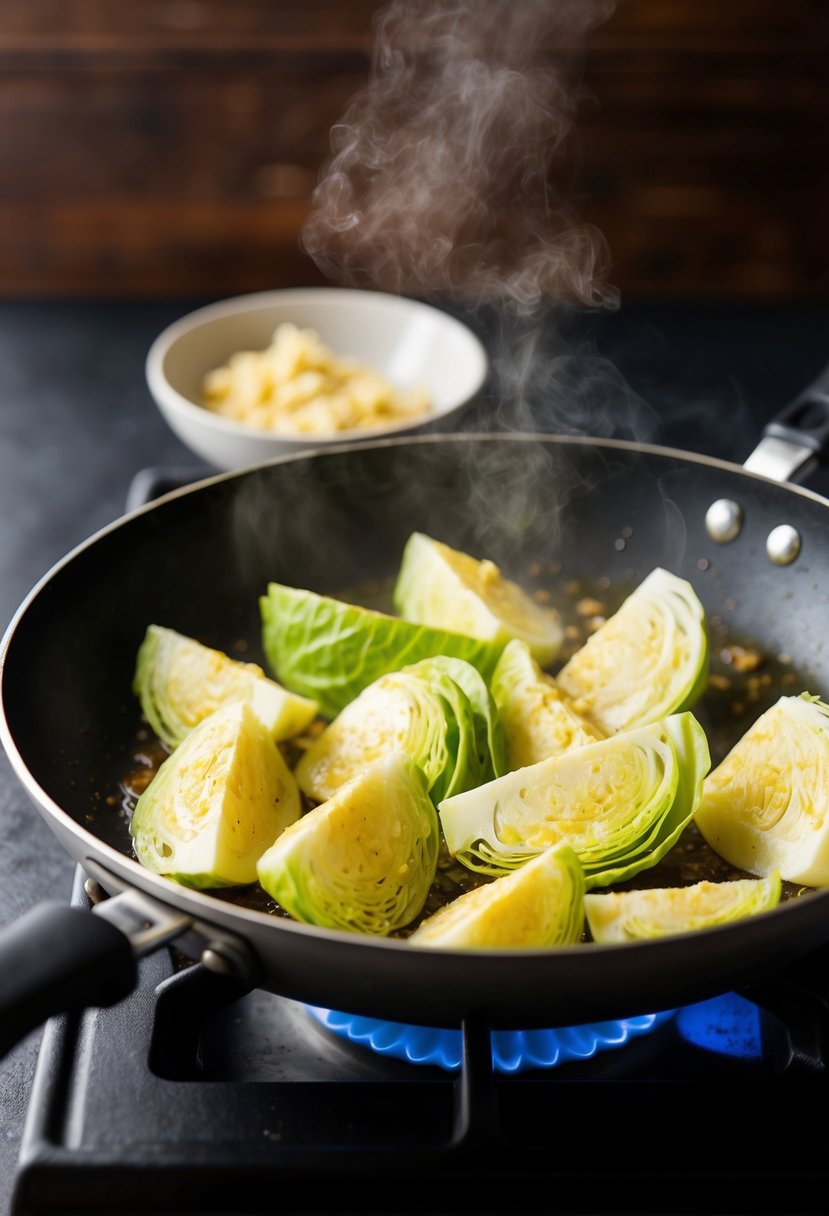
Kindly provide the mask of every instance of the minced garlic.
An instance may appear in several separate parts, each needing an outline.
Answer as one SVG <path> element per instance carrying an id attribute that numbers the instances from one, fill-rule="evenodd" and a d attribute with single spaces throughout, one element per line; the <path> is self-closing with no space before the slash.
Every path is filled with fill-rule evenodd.
<path id="1" fill-rule="evenodd" d="M 274 433 L 295 434 L 317 434 L 400 425 L 431 411 L 432 405 L 426 390 L 419 386 L 400 390 L 374 369 L 353 359 L 339 358 L 323 344 L 315 331 L 284 322 L 275 330 L 271 345 L 262 351 L 241 351 L 231 356 L 227 364 L 208 373 L 203 382 L 203 405 L 226 418 Z"/>

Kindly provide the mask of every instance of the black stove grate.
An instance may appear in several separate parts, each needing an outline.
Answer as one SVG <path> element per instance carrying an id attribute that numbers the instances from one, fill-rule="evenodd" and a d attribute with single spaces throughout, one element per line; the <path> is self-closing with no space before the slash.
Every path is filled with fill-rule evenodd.
<path id="1" fill-rule="evenodd" d="M 487 1027 L 464 1026 L 464 1062 L 459 1074 L 385 1058 L 333 1035 L 300 1004 L 256 990 L 164 951 L 142 961 L 138 989 L 120 1006 L 52 1020 L 44 1035 L 23 1143 L 13 1211 L 21 1216 L 78 1212 L 127 1216 L 174 1212 L 224 1216 L 270 1212 L 357 1213 L 514 1211 L 518 1189 L 531 1182 L 567 1199 L 567 1212 L 712 1212 L 711 1196 L 727 1194 L 729 1212 L 803 1212 L 826 1191 L 829 1172 L 822 1121 L 811 1114 L 829 1098 L 824 1049 L 829 1021 L 825 993 L 805 984 L 802 974 L 829 975 L 829 954 L 744 995 L 760 1001 L 761 1059 L 748 1059 L 707 1050 L 681 1036 L 674 1018 L 622 1050 L 558 1068 L 505 1076 L 493 1072 Z M 73 900 L 86 903 L 82 872 L 78 871 Z"/>

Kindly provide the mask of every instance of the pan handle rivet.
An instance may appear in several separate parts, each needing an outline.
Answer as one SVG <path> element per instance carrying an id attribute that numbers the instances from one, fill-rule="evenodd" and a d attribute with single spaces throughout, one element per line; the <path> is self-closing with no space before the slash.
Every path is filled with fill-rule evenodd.
<path id="1" fill-rule="evenodd" d="M 84 882 L 84 891 L 92 905 L 96 905 L 108 898 L 107 894 L 98 882 L 91 878 L 87 878 Z"/>
<path id="2" fill-rule="evenodd" d="M 201 955 L 201 961 L 207 970 L 218 974 L 233 975 L 235 971 L 232 958 L 228 958 L 225 951 L 214 948 L 206 948 Z"/>
<path id="3" fill-rule="evenodd" d="M 766 544 L 767 556 L 773 564 L 781 566 L 787 565 L 794 561 L 798 555 L 801 547 L 801 537 L 797 529 L 790 525 L 780 525 L 769 533 Z"/>
<path id="4" fill-rule="evenodd" d="M 221 942 L 211 942 L 201 953 L 200 961 L 207 970 L 217 974 L 230 976 L 241 979 L 250 980 L 253 972 L 253 964 L 242 947 L 237 947 L 229 941 Z"/>
<path id="5" fill-rule="evenodd" d="M 729 499 L 719 499 L 712 503 L 707 510 L 705 518 L 706 529 L 711 539 L 717 543 L 727 543 L 734 540 L 739 534 L 742 529 L 744 518 L 742 509 L 739 504 Z"/>

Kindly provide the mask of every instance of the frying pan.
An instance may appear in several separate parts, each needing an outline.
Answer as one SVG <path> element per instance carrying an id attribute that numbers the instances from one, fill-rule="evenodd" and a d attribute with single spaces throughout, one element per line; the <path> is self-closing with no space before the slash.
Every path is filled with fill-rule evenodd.
<path id="1" fill-rule="evenodd" d="M 622 947 L 588 944 L 552 951 L 439 950 L 303 925 L 235 900 L 183 888 L 142 868 L 130 853 L 127 820 L 112 794 L 130 764 L 140 714 L 130 685 L 136 652 L 148 623 L 161 623 L 230 652 L 244 638 L 248 657 L 267 666 L 261 647 L 258 599 L 271 579 L 345 598 L 346 588 L 394 577 L 406 537 L 418 529 L 468 552 L 490 557 L 520 581 L 533 561 L 559 571 L 557 581 L 608 579 L 611 588 L 631 588 L 659 564 L 692 581 L 718 631 L 753 639 L 768 655 L 787 655 L 799 690 L 829 691 L 829 646 L 824 646 L 829 595 L 829 500 L 785 481 L 827 449 L 829 371 L 766 430 L 762 443 L 744 466 L 627 441 L 512 433 L 438 435 L 353 445 L 209 478 L 139 509 L 93 536 L 51 570 L 25 600 L 4 635 L 0 681 L 2 740 L 19 781 L 66 849 L 106 895 L 91 912 L 46 899 L 0 936 L 0 1050 L 5 1050 L 52 1013 L 117 1002 L 135 983 L 135 956 L 171 941 L 189 957 L 292 999 L 372 1017 L 454 1028 L 472 1018 L 499 1029 L 561 1026 L 656 1012 L 733 989 L 794 961 L 829 940 L 829 891 L 804 894 L 763 915 L 711 930 Z M 708 693 L 696 709 L 717 758 L 750 723 L 747 717 L 729 729 L 714 721 Z"/>

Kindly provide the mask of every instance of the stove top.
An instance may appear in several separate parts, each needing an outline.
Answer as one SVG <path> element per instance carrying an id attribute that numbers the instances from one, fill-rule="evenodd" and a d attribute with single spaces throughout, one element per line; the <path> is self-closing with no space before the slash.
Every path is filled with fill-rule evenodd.
<path id="1" fill-rule="evenodd" d="M 823 1123 L 812 1114 L 829 1096 L 829 947 L 761 985 L 643 1021 L 622 1046 L 610 1042 L 547 1067 L 524 1067 L 519 1073 L 496 1067 L 488 1027 L 472 1022 L 456 1031 L 458 1059 L 443 1066 L 425 1051 L 416 1063 L 382 1047 L 396 1041 L 396 1027 L 367 1046 L 365 1033 L 344 1034 L 345 1015 L 325 1016 L 286 998 L 253 989 L 166 949 L 141 961 L 137 990 L 119 1006 L 51 1020 L 42 1039 L 13 1196 L 13 1216 L 198 1214 L 216 1216 L 270 1213 L 527 1212 L 527 1185 L 562 1213 L 803 1213 L 824 1210 L 829 1174 Z M 211 473 L 210 469 L 144 469 L 130 486 L 129 508 Z M 90 886 L 78 868 L 72 902 L 88 905 Z"/>
<path id="2" fill-rule="evenodd" d="M 829 1181 L 823 1122 L 812 1114 L 829 1096 L 826 1064 L 829 1029 L 829 982 L 815 988 L 812 978 L 829 976 L 829 950 L 761 987 L 683 1008 L 617 1049 L 512 1076 L 493 1069 L 486 1027 L 463 1027 L 463 1062 L 458 1070 L 392 1058 L 332 1031 L 302 1004 L 240 984 L 166 950 L 142 961 L 136 992 L 116 1007 L 52 1020 L 43 1035 L 12 1210 L 27 1216 L 75 1212 L 116 1214 L 314 1212 L 513 1212 L 525 1186 L 566 1198 L 567 1212 L 805 1212 L 818 1202 Z M 83 871 L 77 871 L 72 902 L 88 904 Z"/>

